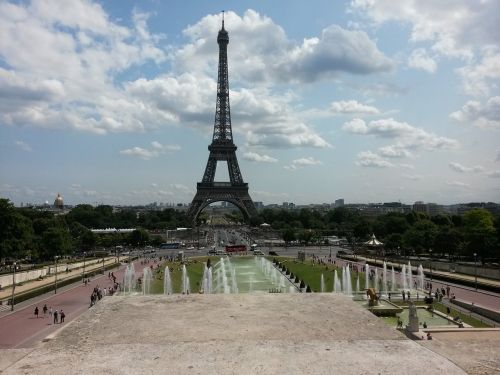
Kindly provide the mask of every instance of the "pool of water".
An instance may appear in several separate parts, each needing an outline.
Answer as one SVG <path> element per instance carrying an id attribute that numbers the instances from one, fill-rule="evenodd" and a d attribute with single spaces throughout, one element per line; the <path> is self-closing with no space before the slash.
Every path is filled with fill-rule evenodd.
<path id="1" fill-rule="evenodd" d="M 230 258 L 226 257 L 213 263 L 212 274 L 213 284 L 212 289 L 217 292 L 224 292 L 223 285 L 225 281 L 232 289 L 234 278 L 239 293 L 253 293 L 264 292 L 268 293 L 271 290 L 281 290 L 281 292 L 290 292 L 290 287 L 294 288 L 292 284 L 276 269 L 270 261 L 262 257 L 240 257 Z"/>
<path id="2" fill-rule="evenodd" d="M 428 327 L 456 326 L 456 324 L 450 321 L 435 313 L 430 312 L 424 308 L 417 308 L 417 314 L 419 321 L 421 327 L 425 321 Z M 408 309 L 404 309 L 402 313 L 398 314 L 400 319 L 403 321 L 403 326 L 409 325 L 409 313 Z M 395 327 L 397 326 L 398 316 L 393 317 L 381 317 L 387 324 Z"/>

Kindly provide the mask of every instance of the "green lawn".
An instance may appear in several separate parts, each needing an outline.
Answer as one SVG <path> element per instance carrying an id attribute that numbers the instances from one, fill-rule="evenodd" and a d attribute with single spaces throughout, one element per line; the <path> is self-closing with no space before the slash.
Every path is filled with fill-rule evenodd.
<path id="1" fill-rule="evenodd" d="M 155 268 L 153 272 L 154 279 L 151 285 L 151 294 L 164 294 L 164 272 L 167 265 L 169 266 L 173 293 L 182 293 L 182 264 L 177 261 L 172 262 L 162 262 L 159 268 Z M 186 262 L 186 267 L 190 282 L 190 288 L 192 293 L 197 293 L 200 288 L 200 283 L 203 276 L 204 268 L 204 263 L 207 261 L 208 257 L 200 257 Z"/>
<path id="2" fill-rule="evenodd" d="M 472 327 L 479 328 L 486 328 L 491 327 L 490 325 L 468 315 L 462 313 L 457 310 L 450 308 L 451 311 L 449 315 L 453 317 L 459 316 L 462 320 L 463 322 L 472 326 Z M 446 314 L 447 313 L 446 308 L 446 307 L 448 307 L 441 303 L 434 303 L 433 305 L 434 309 L 438 311 Z"/>
<path id="3" fill-rule="evenodd" d="M 333 292 L 333 287 L 334 271 L 337 270 L 338 277 L 342 281 L 342 271 L 340 267 L 337 267 L 331 264 L 323 265 L 313 264 L 311 260 L 307 260 L 303 263 L 296 260 L 297 259 L 282 257 L 276 257 L 276 259 L 285 264 L 286 267 L 295 275 L 296 275 L 308 285 L 310 286 L 313 292 L 321 292 L 321 274 L 323 274 L 325 286 L 325 292 Z M 356 272 L 351 269 L 351 278 L 353 291 L 356 291 L 356 281 L 359 274 L 360 289 L 363 290 L 365 285 L 365 276 L 363 272 Z"/>

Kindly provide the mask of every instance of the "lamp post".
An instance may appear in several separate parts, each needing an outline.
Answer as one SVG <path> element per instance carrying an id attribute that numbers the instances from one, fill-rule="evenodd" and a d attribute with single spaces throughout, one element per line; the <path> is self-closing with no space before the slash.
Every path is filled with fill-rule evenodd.
<path id="1" fill-rule="evenodd" d="M 431 283 L 432 281 L 432 249 L 429 249 L 430 257 L 430 267 Z"/>
<path id="2" fill-rule="evenodd" d="M 14 262 L 13 265 L 13 278 L 12 289 L 11 306 L 11 311 L 15 310 L 14 309 L 14 300 L 15 284 L 16 286 L 15 282 L 16 264 L 16 262 Z"/>
<path id="3" fill-rule="evenodd" d="M 85 264 L 86 260 L 86 252 L 83 253 L 84 257 L 83 267 L 82 278 L 82 283 L 86 282 L 85 281 L 85 268 L 86 262 Z"/>
<path id="4" fill-rule="evenodd" d="M 54 256 L 55 262 L 55 273 L 54 288 L 54 292 L 56 295 L 57 291 L 57 261 L 59 257 L 60 256 Z"/>
<path id="5" fill-rule="evenodd" d="M 104 270 L 105 258 L 103 254 L 102 263 L 102 272 L 100 273 L 104 274 Z"/>
<path id="6" fill-rule="evenodd" d="M 477 253 L 472 254 L 474 255 L 474 259 L 475 273 L 475 289 L 477 292 Z"/>

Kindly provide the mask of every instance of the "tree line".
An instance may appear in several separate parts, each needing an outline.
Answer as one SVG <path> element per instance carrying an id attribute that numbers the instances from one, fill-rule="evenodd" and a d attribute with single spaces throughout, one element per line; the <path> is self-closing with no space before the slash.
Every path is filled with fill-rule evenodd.
<path id="1" fill-rule="evenodd" d="M 483 261 L 489 259 L 499 262 L 500 254 L 500 216 L 494 216 L 488 211 L 484 209 L 473 209 L 462 215 L 442 215 L 430 216 L 423 213 L 411 212 L 406 214 L 400 213 L 389 213 L 373 218 L 363 216 L 360 212 L 342 208 L 336 208 L 325 212 L 308 209 L 293 210 L 273 209 L 265 209 L 261 211 L 259 216 L 251 220 L 255 226 L 264 223 L 270 224 L 272 228 L 281 230 L 283 241 L 290 242 L 295 240 L 305 243 L 318 242 L 326 236 L 333 235 L 346 238 L 353 248 L 359 247 L 361 243 L 368 240 L 373 233 L 384 245 L 384 252 L 402 255 L 413 255 L 431 252 L 437 256 L 447 257 L 451 260 L 460 257 L 472 259 L 475 252 L 478 260 Z"/>
<path id="2" fill-rule="evenodd" d="M 134 210 L 122 210 L 114 212 L 112 206 L 104 205 L 95 207 L 85 204 L 76 206 L 68 213 L 63 215 L 56 212 L 29 208 L 16 208 L 8 199 L 0 199 L 0 259 L 9 259 L 13 260 L 28 259 L 35 262 L 52 260 L 55 255 L 71 255 L 93 250 L 100 247 L 107 248 L 126 245 L 137 246 L 148 244 L 158 245 L 162 242 L 162 238 L 154 234 L 153 229 L 172 229 L 187 225 L 185 214 L 172 209 L 167 209 L 160 211 L 152 211 L 138 212 Z M 95 234 L 90 230 L 112 228 L 137 228 L 130 233 L 106 234 Z"/>
<path id="3" fill-rule="evenodd" d="M 475 252 L 480 260 L 498 259 L 500 255 L 500 216 L 494 217 L 488 210 L 474 208 L 463 215 L 439 215 L 431 217 L 422 213 L 390 213 L 370 219 L 357 211 L 339 207 L 325 212 L 311 209 L 290 210 L 278 209 L 263 209 L 258 216 L 250 218 L 250 225 L 257 226 L 265 222 L 271 225 L 273 229 L 280 231 L 286 243 L 297 240 L 306 243 L 318 242 L 324 237 L 330 235 L 345 237 L 354 248 L 373 234 L 385 244 L 385 252 L 398 252 L 405 255 L 427 253 L 431 250 L 439 256 L 471 258 Z M 33 261 L 51 260 L 56 255 L 69 255 L 101 247 L 110 248 L 120 245 L 142 246 L 147 244 L 160 245 L 162 238 L 155 231 L 192 226 L 184 212 L 170 208 L 156 211 L 141 211 L 126 209 L 115 211 L 111 206 L 103 205 L 95 207 L 86 204 L 78 205 L 65 215 L 31 208 L 16 208 L 8 199 L 0 199 L 0 259 L 29 259 Z M 96 234 L 89 230 L 111 228 L 136 228 L 133 232 L 125 234 Z M 242 221 L 241 214 L 236 211 L 230 215 L 236 221 Z"/>

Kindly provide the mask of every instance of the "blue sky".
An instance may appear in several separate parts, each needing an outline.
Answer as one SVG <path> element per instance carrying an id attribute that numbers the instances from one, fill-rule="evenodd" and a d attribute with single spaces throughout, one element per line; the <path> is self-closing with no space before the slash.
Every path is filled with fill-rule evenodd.
<path id="1" fill-rule="evenodd" d="M 223 8 L 230 39 L 228 48 L 233 132 L 240 167 L 253 199 L 267 203 L 289 201 L 298 204 L 331 202 L 342 197 L 347 202 L 422 201 L 446 204 L 473 201 L 500 201 L 500 3 L 496 1 L 408 1 L 356 0 L 343 2 L 317 1 L 312 5 L 303 1 L 117 1 L 0 1 L 0 195 L 17 203 L 52 201 L 59 191 L 67 203 L 142 204 L 152 202 L 189 203 L 205 170 L 215 111 L 218 49 L 216 39 Z M 219 164 L 216 177 L 221 181 L 228 180 L 226 167 Z"/>

